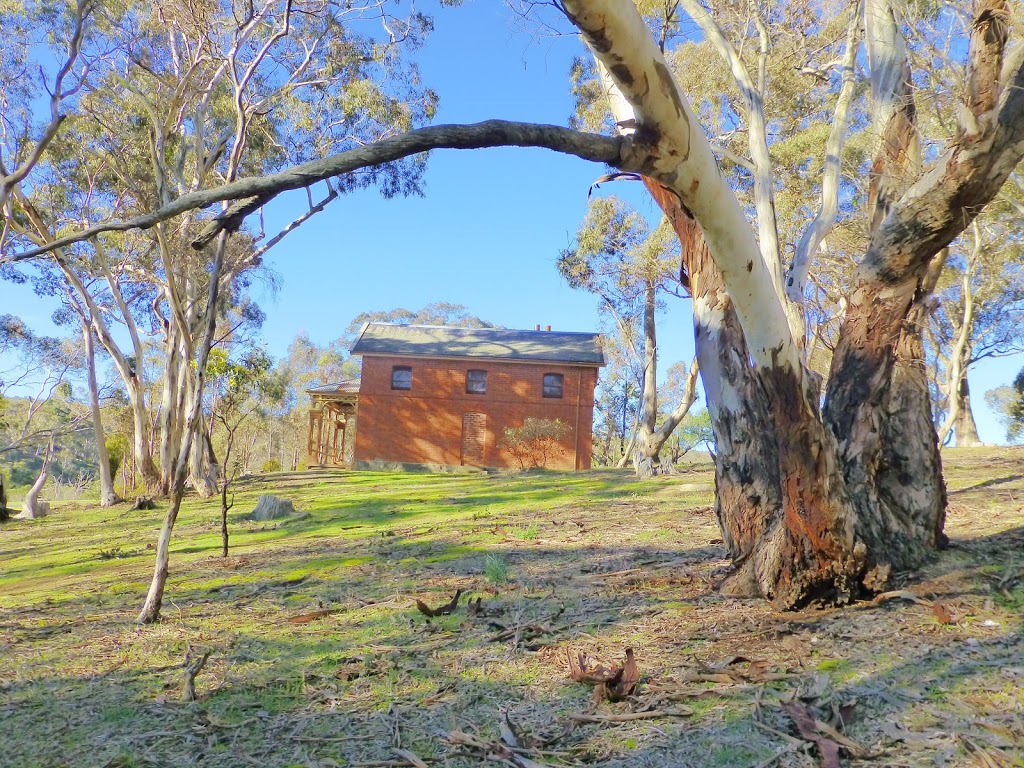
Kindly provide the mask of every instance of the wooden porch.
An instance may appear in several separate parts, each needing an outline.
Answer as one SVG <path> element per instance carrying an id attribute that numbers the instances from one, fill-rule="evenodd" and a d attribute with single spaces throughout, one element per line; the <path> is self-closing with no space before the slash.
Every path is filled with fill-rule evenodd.
<path id="1" fill-rule="evenodd" d="M 331 384 L 306 390 L 311 402 L 307 447 L 307 467 L 330 467 L 349 466 L 345 456 L 345 450 L 347 431 L 357 412 L 359 381 L 345 381 L 338 384 Z"/>

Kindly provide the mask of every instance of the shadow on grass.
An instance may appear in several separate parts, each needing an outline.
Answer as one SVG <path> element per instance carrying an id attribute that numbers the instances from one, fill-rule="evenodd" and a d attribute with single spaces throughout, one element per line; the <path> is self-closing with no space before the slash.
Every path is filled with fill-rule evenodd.
<path id="1" fill-rule="evenodd" d="M 588 710 L 591 690 L 570 681 L 557 649 L 624 632 L 640 618 L 682 601 L 703 615 L 675 640 L 706 639 L 700 655 L 708 662 L 746 650 L 796 673 L 790 680 L 757 686 L 763 709 L 758 713 L 753 690 L 740 686 L 709 686 L 702 697 L 685 700 L 694 712 L 689 718 L 605 724 L 579 724 L 551 745 L 569 760 L 604 766 L 748 766 L 762 762 L 789 745 L 786 740 L 754 724 L 755 716 L 778 731 L 793 731 L 788 719 L 771 703 L 814 687 L 819 705 L 856 703 L 849 735 L 867 746 L 885 747 L 898 764 L 915 764 L 943 746 L 966 757 L 967 741 L 1012 753 L 991 717 L 1006 701 L 978 704 L 978 691 L 992 689 L 1002 670 L 1019 667 L 1024 638 L 1020 631 L 991 630 L 980 640 L 965 627 L 924 624 L 921 635 L 886 642 L 885 630 L 921 613 L 920 607 L 892 602 L 824 613 L 770 614 L 761 604 L 719 599 L 705 587 L 675 586 L 670 593 L 602 588 L 566 608 L 564 596 L 533 593 L 523 587 L 496 590 L 484 585 L 480 590 L 496 624 L 534 623 L 556 614 L 554 625 L 564 627 L 533 650 L 515 646 L 487 619 L 470 620 L 463 612 L 429 622 L 407 603 L 389 601 L 349 609 L 306 624 L 289 624 L 286 613 L 270 620 L 274 592 L 268 594 L 256 620 L 234 620 L 245 607 L 230 590 L 197 590 L 176 597 L 184 613 L 161 626 L 135 629 L 136 643 L 154 634 L 171 646 L 159 649 L 164 657 L 181 659 L 190 643 L 214 648 L 210 667 L 199 676 L 201 701 L 188 705 L 176 702 L 182 674 L 178 664 L 160 659 L 131 669 L 121 665 L 73 677 L 56 674 L 27 681 L 5 681 L 3 713 L 9 734 L 3 758 L 10 766 L 111 765 L 124 766 L 217 764 L 229 768 L 259 762 L 269 765 L 317 765 L 393 759 L 396 741 L 427 760 L 451 753 L 443 734 L 461 729 L 490 742 L 500 739 L 499 712 L 506 709 L 524 736 L 555 736 L 569 725 L 568 715 Z M 877 658 L 874 670 L 862 675 L 856 666 L 832 673 L 829 687 L 817 683 L 824 665 L 814 648 L 830 647 L 837 653 L 856 642 L 871 645 Z M 645 685 L 670 679 L 694 662 L 685 651 L 656 654 L 649 647 L 638 652 Z M 682 556 L 705 563 L 709 551 L 632 551 L 627 557 Z M 330 583 L 325 579 L 307 579 L 297 584 L 273 584 L 267 589 L 300 587 L 309 597 Z M 885 722 L 907 731 L 912 747 L 882 739 Z M 533 558 L 566 557 L 555 549 L 514 553 L 526 564 Z M 796 642 L 803 663 L 794 665 L 781 650 L 787 638 Z M 973 719 L 986 719 L 997 730 L 957 731 Z M 445 765 L 478 765 L 479 759 L 449 757 Z M 757 617 L 761 646 L 751 639 L 751 609 Z M 604 705 L 599 712 L 622 712 L 622 705 Z M 989 537 L 991 545 L 1003 546 L 1003 535 Z"/>
<path id="2" fill-rule="evenodd" d="M 443 736 L 456 728 L 489 740 L 499 739 L 499 710 L 506 709 L 525 734 L 554 735 L 589 704 L 591 690 L 568 680 L 564 653 L 581 647 L 610 659 L 635 646 L 645 685 L 677 681 L 697 664 L 744 656 L 793 673 L 786 681 L 748 686 L 708 685 L 682 702 L 694 710 L 690 718 L 580 725 L 552 744 L 550 762 L 624 766 L 752 766 L 769 759 L 788 742 L 754 724 L 756 690 L 762 691 L 763 717 L 778 731 L 792 730 L 789 721 L 769 704 L 828 675 L 834 701 L 857 699 L 862 718 L 850 733 L 866 744 L 880 743 L 882 723 L 896 720 L 912 730 L 955 731 L 940 715 L 947 709 L 991 719 L 991 711 L 973 695 L 996 686 L 1002 669 L 1019 667 L 1022 639 L 1019 628 L 939 625 L 924 606 L 900 603 L 862 604 L 843 611 L 773 615 L 763 602 L 724 599 L 713 591 L 727 564 L 708 515 L 682 505 L 653 520 L 658 541 L 638 541 L 639 516 L 614 504 L 589 505 L 590 499 L 623 500 L 643 485 L 615 477 L 580 478 L 580 497 L 572 500 L 566 476 L 533 475 L 519 492 L 503 489 L 501 476 L 416 489 L 420 476 L 385 482 L 368 474 L 352 480 L 383 499 L 332 500 L 278 529 L 248 531 L 227 561 L 216 557 L 216 534 L 202 527 L 203 544 L 175 550 L 163 623 L 143 628 L 131 623 L 142 597 L 116 580 L 134 561 L 33 610 L 0 613 L 0 717 L 6 724 L 1 766 L 55 766 L 324 765 L 395 759 L 396 730 L 402 747 L 452 766 L 480 765 L 478 757 L 454 757 Z M 957 543 L 974 559 L 949 563 L 982 579 L 985 559 L 1020 551 L 1024 529 Z M 482 598 L 488 615 L 478 620 L 460 612 L 428 621 L 415 608 L 414 597 L 438 606 L 460 587 Z M 214 651 L 199 679 L 200 702 L 176 704 L 188 645 Z M 487 555 L 505 560 L 512 581 L 498 584 L 485 577 Z M 895 764 L 923 764 L 907 745 L 890 746 Z M 969 578 L 943 596 L 953 600 L 975 593 Z M 992 732 L 975 728 L 970 738 L 993 747 Z M 1017 589 L 1010 596 L 1019 615 L 1024 599 Z M 281 536 L 266 550 L 261 534 Z M 621 712 L 624 705 L 603 705 L 600 712 Z M 427 518 L 415 508 L 431 502 Z M 851 660 L 845 670 L 828 663 Z M 1001 703 L 1020 707 L 1020 696 Z M 951 736 L 952 749 L 966 749 Z"/>
<path id="3" fill-rule="evenodd" d="M 1024 479 L 1024 474 L 1014 474 L 997 478 L 993 478 L 968 486 L 951 491 L 947 494 L 950 496 L 956 496 L 983 489 L 1015 482 Z"/>

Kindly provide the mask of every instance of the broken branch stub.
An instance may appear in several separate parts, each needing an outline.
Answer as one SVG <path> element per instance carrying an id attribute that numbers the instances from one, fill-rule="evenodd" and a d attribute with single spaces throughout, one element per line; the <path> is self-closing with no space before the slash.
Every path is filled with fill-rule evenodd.
<path id="1" fill-rule="evenodd" d="M 435 617 L 443 615 L 450 615 L 456 610 L 461 595 L 463 591 L 457 588 L 455 595 L 450 602 L 438 608 L 433 609 L 428 606 L 422 601 L 417 598 L 416 605 L 419 611 L 428 617 Z"/>

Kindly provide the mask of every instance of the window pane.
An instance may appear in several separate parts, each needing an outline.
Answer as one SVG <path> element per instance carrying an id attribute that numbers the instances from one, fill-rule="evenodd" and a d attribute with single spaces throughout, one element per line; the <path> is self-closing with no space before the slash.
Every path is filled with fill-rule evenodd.
<path id="1" fill-rule="evenodd" d="M 487 388 L 487 372 L 483 370 L 467 370 L 466 388 L 466 392 L 470 394 L 486 394 Z"/>
<path id="2" fill-rule="evenodd" d="M 394 366 L 392 372 L 392 390 L 411 390 L 412 378 L 411 368 L 402 366 Z"/>
<path id="3" fill-rule="evenodd" d="M 543 397 L 548 398 L 563 398 L 563 374 L 545 374 L 543 380 Z"/>

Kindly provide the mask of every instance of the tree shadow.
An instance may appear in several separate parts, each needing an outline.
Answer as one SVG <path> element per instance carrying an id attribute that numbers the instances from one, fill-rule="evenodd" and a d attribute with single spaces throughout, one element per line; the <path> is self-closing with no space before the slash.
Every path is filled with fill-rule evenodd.
<path id="1" fill-rule="evenodd" d="M 993 478 L 962 488 L 948 492 L 948 496 L 957 496 L 982 489 L 1014 482 L 1020 480 L 1024 479 L 1024 474 L 1012 474 L 1003 477 Z"/>

